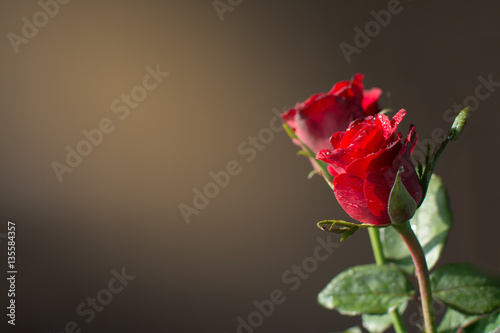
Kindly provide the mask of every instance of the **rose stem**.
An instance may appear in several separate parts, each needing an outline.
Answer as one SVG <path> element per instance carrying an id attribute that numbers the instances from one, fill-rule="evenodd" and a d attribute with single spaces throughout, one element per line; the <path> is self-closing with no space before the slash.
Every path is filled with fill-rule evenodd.
<path id="1" fill-rule="evenodd" d="M 382 245 L 380 239 L 380 233 L 378 228 L 369 227 L 368 229 L 373 251 L 375 259 L 377 265 L 381 266 L 385 264 L 386 262 L 382 249 Z M 407 331 L 397 308 L 390 313 L 393 324 L 394 330 L 395 328 L 396 333 L 407 333 Z"/>
<path id="2" fill-rule="evenodd" d="M 432 294 L 430 283 L 429 272 L 422 247 L 418 239 L 413 231 L 409 222 L 407 222 L 398 225 L 392 224 L 403 240 L 409 250 L 414 263 L 419 286 L 426 333 L 436 333 L 436 324 L 434 314 Z"/>

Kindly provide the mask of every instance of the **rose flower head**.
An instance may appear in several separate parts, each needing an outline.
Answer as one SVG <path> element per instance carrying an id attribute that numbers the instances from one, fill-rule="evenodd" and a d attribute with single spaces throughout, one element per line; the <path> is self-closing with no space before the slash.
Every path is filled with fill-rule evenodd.
<path id="1" fill-rule="evenodd" d="M 401 175 L 401 182 L 418 205 L 422 199 L 422 187 L 411 159 L 411 154 L 417 142 L 417 134 L 413 125 L 411 125 L 408 136 L 404 139 L 401 133 L 396 133 L 399 124 L 406 114 L 405 110 L 401 110 L 390 120 L 386 115 L 378 114 L 353 121 L 346 130 L 337 132 L 331 137 L 330 142 L 333 149 L 326 149 L 319 152 L 316 158 L 327 163 L 330 174 L 334 177 L 333 186 L 336 198 L 345 211 L 353 218 L 363 223 L 379 225 L 384 225 L 390 223 L 388 208 L 389 196 L 399 168 L 403 167 L 404 171 Z"/>
<path id="2" fill-rule="evenodd" d="M 379 98 L 382 92 L 379 88 L 374 88 L 370 90 L 364 90 L 362 85 L 363 75 L 357 73 L 351 81 L 343 81 L 335 84 L 329 93 L 325 93 L 315 94 L 302 103 L 298 103 L 295 107 L 289 110 L 282 115 L 283 120 L 290 126 L 300 140 L 305 144 L 315 153 L 331 147 L 329 140 L 332 134 L 339 131 L 345 131 L 349 125 L 353 120 L 377 113 L 380 111 L 378 103 Z M 300 146 L 298 142 L 295 143 Z"/>

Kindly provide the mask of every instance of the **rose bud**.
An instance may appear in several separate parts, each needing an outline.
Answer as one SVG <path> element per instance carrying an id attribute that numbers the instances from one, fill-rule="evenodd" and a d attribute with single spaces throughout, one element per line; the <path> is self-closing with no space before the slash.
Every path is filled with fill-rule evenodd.
<path id="1" fill-rule="evenodd" d="M 364 91 L 362 83 L 363 75 L 357 73 L 351 81 L 343 81 L 335 84 L 329 93 L 325 93 L 315 94 L 302 103 L 298 103 L 294 108 L 287 111 L 281 116 L 287 125 L 291 127 L 299 139 L 311 149 L 315 154 L 324 149 L 330 148 L 329 138 L 334 133 L 340 131 L 345 131 L 349 125 L 353 120 L 380 112 L 378 101 L 382 92 L 379 88 L 374 88 L 370 90 Z M 298 142 L 295 143 L 300 146 Z"/>
<path id="2" fill-rule="evenodd" d="M 384 225 L 390 223 L 388 208 L 389 197 L 399 169 L 403 166 L 404 170 L 401 174 L 401 182 L 418 205 L 422 199 L 422 188 L 410 156 L 416 144 L 417 136 L 414 127 L 410 126 L 409 135 L 403 140 L 402 133 L 396 133 L 397 127 L 407 113 L 401 109 L 390 121 L 387 116 L 380 114 L 356 120 L 350 124 L 346 131 L 334 133 L 330 141 L 333 150 L 325 149 L 318 153 L 316 158 L 329 164 L 328 170 L 334 178 L 333 185 L 335 195 L 339 203 L 351 217 L 363 223 L 379 225 Z"/>

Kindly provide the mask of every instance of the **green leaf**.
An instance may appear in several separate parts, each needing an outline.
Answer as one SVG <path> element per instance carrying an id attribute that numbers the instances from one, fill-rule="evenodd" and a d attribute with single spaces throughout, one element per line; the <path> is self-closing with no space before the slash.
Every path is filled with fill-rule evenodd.
<path id="1" fill-rule="evenodd" d="M 377 225 L 362 223 L 364 224 L 358 224 L 341 220 L 324 220 L 317 223 L 317 226 L 321 229 L 325 231 L 334 231 L 331 229 L 335 226 L 339 225 L 345 227 L 353 227 L 366 228 L 370 227 L 379 228 L 384 228 L 390 225 L 391 224 L 383 225 Z"/>
<path id="2" fill-rule="evenodd" d="M 424 202 L 416 212 L 414 216 L 410 221 L 413 229 L 423 248 L 426 255 L 426 259 L 429 269 L 435 265 L 441 254 L 447 239 L 448 234 L 452 224 L 452 216 L 446 191 L 440 177 L 433 175 L 430 182 L 428 192 Z M 393 228 L 385 228 L 380 231 L 381 241 L 383 245 L 384 255 L 388 261 L 394 264 L 407 273 L 414 274 L 414 265 L 412 259 L 408 250 L 401 238 Z"/>
<path id="3" fill-rule="evenodd" d="M 358 315 L 363 313 L 372 314 L 384 314 L 388 312 L 411 299 L 413 292 L 412 286 L 405 275 L 399 270 L 388 266 L 366 265 L 353 267 L 341 273 L 332 280 L 318 295 L 318 302 L 324 307 L 328 309 L 335 309 L 341 313 L 347 315 Z"/>
<path id="4" fill-rule="evenodd" d="M 500 332 L 500 312 L 495 312 L 467 328 L 466 327 L 465 333 L 496 333 Z"/>
<path id="5" fill-rule="evenodd" d="M 321 230 L 326 231 L 332 232 L 340 234 L 343 234 L 341 238 L 341 242 L 354 234 L 359 229 L 361 225 L 341 220 L 323 220 L 325 221 L 318 222 L 317 225 Z M 334 228 L 335 226 L 339 226 L 338 228 Z"/>
<path id="6" fill-rule="evenodd" d="M 320 229 L 324 231 L 333 232 L 339 234 L 343 234 L 342 239 L 341 237 L 341 242 L 351 236 L 361 228 L 375 227 L 380 228 L 390 225 L 389 224 L 384 226 L 379 225 L 363 224 L 357 224 L 340 220 L 324 220 L 316 224 Z"/>
<path id="7" fill-rule="evenodd" d="M 396 176 L 395 181 L 390 193 L 388 204 L 388 211 L 392 224 L 400 224 L 405 223 L 411 219 L 414 215 L 417 208 L 417 204 L 404 185 L 401 180 L 401 175 L 404 171 L 404 167 L 401 167 L 398 171 Z"/>
<path id="8" fill-rule="evenodd" d="M 459 328 L 465 327 L 477 320 L 478 316 L 472 316 L 463 314 L 457 311 L 452 309 L 448 309 L 443 318 L 438 328 L 438 333 L 456 333 Z"/>
<path id="9" fill-rule="evenodd" d="M 354 234 L 354 233 L 358 231 L 359 227 L 357 225 L 346 230 L 343 234 L 340 240 L 341 242 L 343 241 Z"/>
<path id="10" fill-rule="evenodd" d="M 475 266 L 468 264 L 450 264 L 441 267 L 431 274 L 431 285 L 434 297 L 450 307 L 465 314 L 484 314 L 500 308 L 500 285 L 499 280 L 485 273 Z"/>
<path id="11" fill-rule="evenodd" d="M 392 324 L 392 318 L 390 313 L 386 314 L 379 315 L 367 314 L 363 314 L 362 319 L 363 327 L 367 329 L 371 333 L 381 333 L 386 331 Z M 403 314 L 405 311 L 408 303 L 406 302 L 397 307 L 400 314 Z"/>
<path id="12" fill-rule="evenodd" d="M 360 226 L 358 224 L 341 220 L 324 220 L 319 222 L 318 221 L 317 225 L 320 229 L 330 231 L 333 227 L 338 225 L 339 226 L 351 228 L 350 227 Z"/>
<path id="13" fill-rule="evenodd" d="M 357 326 L 353 327 L 352 327 L 340 333 L 362 333 L 362 330 Z"/>

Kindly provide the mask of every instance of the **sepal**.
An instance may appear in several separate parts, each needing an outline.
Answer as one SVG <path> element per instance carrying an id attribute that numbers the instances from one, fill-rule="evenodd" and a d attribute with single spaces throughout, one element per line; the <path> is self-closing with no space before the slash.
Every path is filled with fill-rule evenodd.
<path id="1" fill-rule="evenodd" d="M 417 204 L 404 185 L 401 180 L 401 175 L 404 171 L 404 167 L 400 167 L 397 173 L 394 184 L 391 190 L 389 198 L 388 207 L 388 213 L 392 223 L 395 224 L 400 224 L 404 223 L 408 221 L 413 217 L 415 213 L 417 208 Z"/>
<path id="2" fill-rule="evenodd" d="M 329 232 L 333 232 L 338 234 L 342 234 L 341 242 L 351 236 L 361 228 L 365 228 L 372 227 L 381 228 L 387 226 L 391 224 L 382 225 L 362 224 L 358 224 L 341 220 L 324 220 L 317 223 L 317 225 L 321 230 Z"/>

